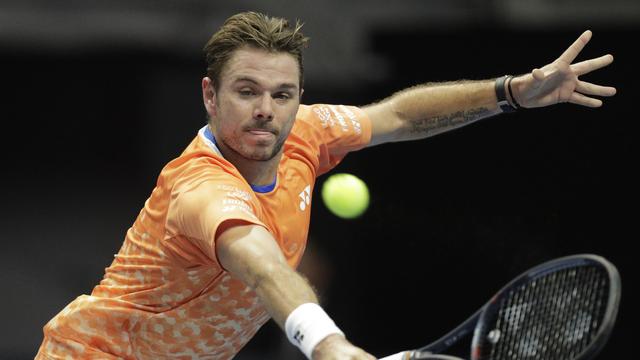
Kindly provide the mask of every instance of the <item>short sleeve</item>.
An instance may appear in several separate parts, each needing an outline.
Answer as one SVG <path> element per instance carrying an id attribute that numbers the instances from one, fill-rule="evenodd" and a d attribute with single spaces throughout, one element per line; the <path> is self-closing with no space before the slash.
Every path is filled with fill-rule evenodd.
<path id="1" fill-rule="evenodd" d="M 222 172 L 218 175 L 211 175 L 202 181 L 193 181 L 183 188 L 178 187 L 173 192 L 167 220 L 167 230 L 178 237 L 188 239 L 204 253 L 209 258 L 215 261 L 215 239 L 216 233 L 221 224 L 228 220 L 237 220 L 267 227 L 258 219 L 259 208 L 258 201 L 246 183 L 227 173 Z"/>
<path id="2" fill-rule="evenodd" d="M 349 152 L 361 149 L 368 145 L 371 140 L 371 121 L 363 110 L 355 106 L 316 104 L 314 105 L 301 105 L 297 118 L 297 125 L 292 133 L 301 137 L 299 142 L 311 147 L 318 158 L 318 175 L 323 174 L 339 164 Z"/>

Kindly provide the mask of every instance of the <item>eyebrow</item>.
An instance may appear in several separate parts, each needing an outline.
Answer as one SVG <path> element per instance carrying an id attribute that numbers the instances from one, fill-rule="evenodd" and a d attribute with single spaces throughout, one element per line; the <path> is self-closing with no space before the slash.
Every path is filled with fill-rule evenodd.
<path id="1" fill-rule="evenodd" d="M 261 86 L 259 82 L 252 78 L 248 77 L 238 77 L 233 81 L 234 83 L 246 81 L 252 83 L 256 85 Z M 279 84 L 276 88 L 281 89 L 290 89 L 295 90 L 299 87 L 296 84 L 292 83 L 281 83 L 283 84 Z"/>

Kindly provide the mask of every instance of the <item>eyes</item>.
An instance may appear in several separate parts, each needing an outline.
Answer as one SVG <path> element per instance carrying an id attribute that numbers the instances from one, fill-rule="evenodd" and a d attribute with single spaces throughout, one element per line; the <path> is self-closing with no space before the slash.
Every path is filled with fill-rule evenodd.
<path id="1" fill-rule="evenodd" d="M 247 88 L 242 88 L 238 90 L 238 94 L 243 98 L 251 98 L 259 95 L 259 92 L 253 89 Z M 286 91 L 281 91 L 272 94 L 272 97 L 277 100 L 281 101 L 285 101 L 291 99 L 293 96 L 290 92 Z"/>

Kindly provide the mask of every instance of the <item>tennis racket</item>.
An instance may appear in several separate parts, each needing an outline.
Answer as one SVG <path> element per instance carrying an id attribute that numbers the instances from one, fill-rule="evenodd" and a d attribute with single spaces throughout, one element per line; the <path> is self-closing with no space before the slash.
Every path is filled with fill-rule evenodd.
<path id="1" fill-rule="evenodd" d="M 442 355 L 463 339 L 471 338 L 469 360 L 582 360 L 593 359 L 605 345 L 614 326 L 621 294 L 621 281 L 616 267 L 602 256 L 583 254 L 558 258 L 534 267 L 517 277 L 505 286 L 471 317 L 437 341 L 419 349 L 400 352 L 380 360 L 403 360 L 434 359 L 461 360 L 461 358 L 449 355 Z"/>

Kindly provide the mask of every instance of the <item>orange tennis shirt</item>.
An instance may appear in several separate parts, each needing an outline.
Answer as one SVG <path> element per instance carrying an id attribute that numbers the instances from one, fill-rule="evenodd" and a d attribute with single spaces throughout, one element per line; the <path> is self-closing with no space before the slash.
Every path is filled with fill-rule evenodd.
<path id="1" fill-rule="evenodd" d="M 301 105 L 291 132 L 285 144 L 276 179 L 271 186 L 253 187 L 247 183 L 234 166 L 222 157 L 208 128 L 204 127 L 181 155 L 166 165 L 159 176 L 156 186 L 126 236 L 122 247 L 100 282 L 89 295 L 79 296 L 44 326 L 44 338 L 35 359 L 230 359 L 237 353 L 270 317 L 253 291 L 222 268 L 215 255 L 215 236 L 218 226 L 225 221 L 235 219 L 264 226 L 272 233 L 290 265 L 297 268 L 305 248 L 310 220 L 311 199 L 316 177 L 336 166 L 348 152 L 362 148 L 370 142 L 372 125 L 363 111 L 357 107 L 319 104 L 310 106 Z"/>

